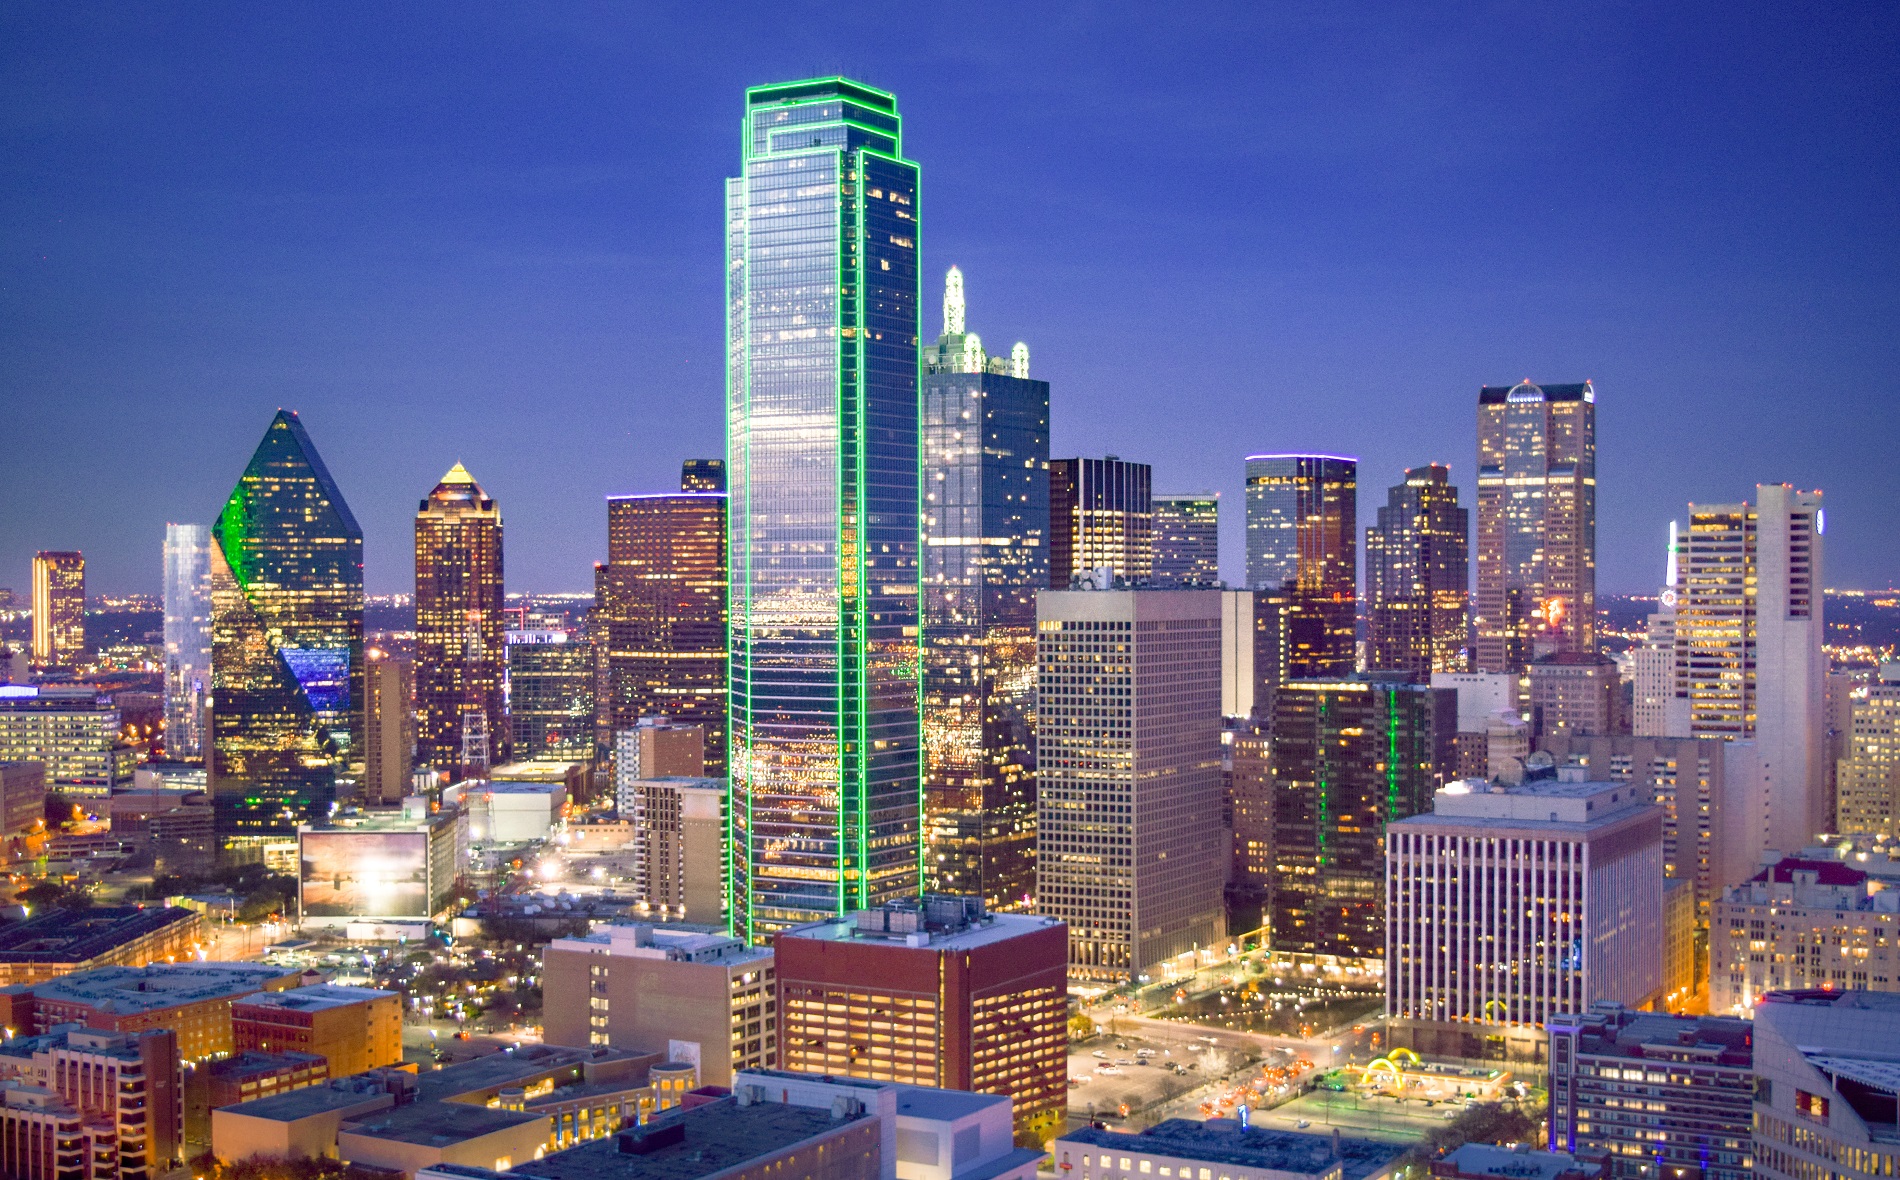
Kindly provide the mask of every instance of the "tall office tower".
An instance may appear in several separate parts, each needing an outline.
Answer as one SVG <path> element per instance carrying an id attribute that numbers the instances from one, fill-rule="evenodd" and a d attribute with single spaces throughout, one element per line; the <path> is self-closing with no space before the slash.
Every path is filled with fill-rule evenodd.
<path id="1" fill-rule="evenodd" d="M 581 633 L 562 630 L 512 630 L 505 634 L 513 757 L 520 760 L 587 764 L 594 757 L 595 663 L 591 646 Z"/>
<path id="2" fill-rule="evenodd" d="M 1439 790 L 1432 810 L 1388 827 L 1386 1010 L 1392 1045 L 1431 1055 L 1536 1062 L 1545 1048 L 1544 1024 L 1557 1015 L 1584 1011 L 1600 1000 L 1641 1007 L 1661 997 L 1664 975 L 1662 813 L 1629 784 L 1585 781 L 1562 770 L 1559 778 L 1486 791 L 1463 781 Z"/>
<path id="3" fill-rule="evenodd" d="M 295 413 L 279 410 L 213 527 L 211 553 L 212 599 L 212 691 L 208 777 L 221 838 L 293 834 L 299 822 L 328 815 L 338 773 L 351 777 L 363 759 L 363 599 L 361 530 Z"/>
<path id="4" fill-rule="evenodd" d="M 901 125 L 894 96 L 840 77 L 751 88 L 747 94 L 743 174 L 728 181 L 728 460 L 732 604 L 730 634 L 733 929 L 751 942 L 785 926 L 869 907 L 918 891 L 921 866 L 919 677 L 919 372 L 918 169 L 901 155 Z"/>
<path id="5" fill-rule="evenodd" d="M 1035 794 L 1033 743 L 1036 591 L 1048 581 L 1049 383 L 1028 378 L 1028 346 L 1018 343 L 1008 356 L 988 357 L 977 334 L 967 330 L 963 275 L 952 266 L 946 281 L 943 336 L 924 350 L 921 373 L 923 472 L 923 716 L 925 763 L 925 887 L 934 892 L 979 896 L 994 910 L 1025 906 L 1034 886 Z"/>
<path id="6" fill-rule="evenodd" d="M 1679 559 L 1681 581 L 1676 611 L 1676 696 L 1694 736 L 1754 738 L 1768 778 L 1763 810 L 1746 818 L 1748 845 L 1755 854 L 1800 849 L 1828 826 L 1825 766 L 1825 686 L 1822 493 L 1798 491 L 1786 485 L 1758 485 L 1756 503 L 1691 505 L 1688 535 Z"/>
<path id="7" fill-rule="evenodd" d="M 86 651 L 84 623 L 85 601 L 85 562 L 82 553 L 69 551 L 42 551 L 35 554 L 32 573 L 32 661 L 39 666 L 69 666 L 77 663 Z"/>
<path id="8" fill-rule="evenodd" d="M 1255 591 L 1257 710 L 1270 710 L 1272 689 L 1286 680 L 1350 676 L 1356 668 L 1357 527 L 1356 522 L 1356 458 L 1322 455 L 1253 455 L 1246 458 L 1246 523 L 1248 584 Z"/>
<path id="9" fill-rule="evenodd" d="M 1377 523 L 1366 528 L 1366 593 L 1368 601 L 1368 669 L 1375 671 L 1405 671 L 1424 683 L 1432 673 L 1464 672 L 1469 664 L 1469 513 L 1458 505 L 1458 489 L 1449 483 L 1449 468 L 1439 464 L 1405 470 L 1405 481 L 1388 489 L 1388 503 L 1378 510 Z"/>
<path id="10" fill-rule="evenodd" d="M 1074 578 L 1104 567 L 1129 583 L 1143 583 L 1152 576 L 1154 555 L 1151 466 L 1110 455 L 1102 459 L 1062 459 L 1049 462 L 1049 587 L 1066 591 Z"/>
<path id="11" fill-rule="evenodd" d="M 1215 943 L 1224 933 L 1223 887 L 1231 852 L 1222 819 L 1220 676 L 1221 593 L 1213 590 L 1081 590 L 1044 592 L 1038 596 L 1038 776 L 1037 911 L 1068 923 L 1070 973 L 1103 980 L 1129 980 L 1164 969 L 1164 961 Z"/>
<path id="12" fill-rule="evenodd" d="M 365 653 L 364 768 L 360 794 L 362 803 L 371 806 L 395 806 L 414 792 L 411 784 L 417 745 L 413 660 L 408 655 L 371 648 Z"/>
<path id="13" fill-rule="evenodd" d="M 1658 609 L 1647 616 L 1645 637 L 1631 652 L 1632 684 L 1631 731 L 1638 736 L 1689 737 L 1686 710 L 1678 707 L 1675 692 L 1675 655 L 1676 613 L 1679 584 L 1678 552 L 1678 522 L 1670 521 L 1665 580 L 1658 598 Z"/>
<path id="14" fill-rule="evenodd" d="M 1154 550 L 1152 584 L 1161 587 L 1214 587 L 1220 585 L 1218 520 L 1219 512 L 1218 492 L 1159 494 L 1152 497 Z"/>
<path id="15" fill-rule="evenodd" d="M 419 764 L 452 780 L 484 776 L 489 766 L 508 762 L 509 735 L 503 690 L 505 673 L 503 523 L 499 508 L 458 461 L 420 504 L 415 521 L 415 573 L 417 749 Z"/>
<path id="16" fill-rule="evenodd" d="M 163 552 L 164 640 L 166 659 L 166 702 L 165 747 L 168 758 L 195 760 L 203 757 L 204 709 L 211 678 L 209 530 L 204 525 L 167 523 Z"/>
<path id="17" fill-rule="evenodd" d="M 719 491 L 696 491 L 610 497 L 608 501 L 608 562 L 596 568 L 596 645 L 602 645 L 603 675 L 595 705 L 597 756 L 605 769 L 613 768 L 617 733 L 638 726 L 644 717 L 663 716 L 704 728 L 705 774 L 724 774 L 726 749 L 727 495 Z"/>
<path id="18" fill-rule="evenodd" d="M 1849 754 L 1854 710 L 1867 698 L 1869 689 L 1883 678 L 1880 668 L 1854 668 L 1838 669 L 1830 667 L 1826 680 L 1824 711 L 1824 742 L 1823 763 L 1827 778 L 1826 791 L 1830 831 L 1841 831 L 1839 781 L 1841 765 Z"/>
<path id="19" fill-rule="evenodd" d="M 1477 571 L 1474 628 L 1475 668 L 1483 672 L 1519 672 L 1537 655 L 1569 650 L 1596 651 L 1595 540 L 1596 517 L 1595 394 L 1591 383 L 1538 386 L 1526 381 L 1512 387 L 1486 386 L 1480 390 L 1478 410 L 1478 478 Z"/>
<path id="20" fill-rule="evenodd" d="M 725 461 L 721 459 L 686 459 L 682 465 L 681 490 L 687 492 L 702 491 L 722 493 L 726 491 Z"/>
<path id="21" fill-rule="evenodd" d="M 1862 697 L 1854 703 L 1845 755 L 1838 763 L 1837 831 L 1846 834 L 1874 834 L 1886 837 L 1900 835 L 1900 663 L 1882 665 L 1878 682 L 1867 686 Z"/>
<path id="22" fill-rule="evenodd" d="M 781 1068 L 809 1075 L 838 1075 L 1011 1096 L 1017 1138 L 1040 1143 L 1062 1128 L 1066 1116 L 1067 1012 L 1064 929 L 1059 922 L 1023 914 L 988 914 L 976 899 L 928 894 L 903 898 L 839 921 L 819 922 L 788 930 L 775 941 Z"/>
<path id="23" fill-rule="evenodd" d="M 1385 833 L 1390 823 L 1430 810 L 1435 792 L 1446 782 L 1455 763 L 1456 693 L 1410 682 L 1406 673 L 1379 673 L 1334 680 L 1290 681 L 1275 694 L 1270 732 L 1272 870 L 1267 882 L 1271 946 L 1276 953 L 1330 955 L 1377 960 L 1385 955 Z"/>
<path id="24" fill-rule="evenodd" d="M 1533 660 L 1526 670 L 1527 694 L 1534 743 L 1558 736 L 1604 735 L 1627 732 L 1619 668 L 1613 658 L 1594 652 L 1565 651 L 1552 653 Z"/>

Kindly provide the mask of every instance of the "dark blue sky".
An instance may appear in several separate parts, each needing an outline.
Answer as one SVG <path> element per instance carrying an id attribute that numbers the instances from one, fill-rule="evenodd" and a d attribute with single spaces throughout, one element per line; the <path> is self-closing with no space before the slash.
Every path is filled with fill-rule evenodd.
<path id="1" fill-rule="evenodd" d="M 371 592 L 408 588 L 414 505 L 460 459 L 505 508 L 511 589 L 586 589 L 605 544 L 603 494 L 673 487 L 680 458 L 721 450 L 721 180 L 735 169 L 744 86 L 840 70 L 896 91 L 922 181 L 927 337 L 936 335 L 939 275 L 954 261 L 968 274 L 971 326 L 995 347 L 1024 338 L 1053 390 L 1055 451 L 1151 460 L 1158 488 L 1223 490 L 1226 573 L 1239 578 L 1241 457 L 1250 450 L 1316 449 L 1360 454 L 1362 524 L 1405 465 L 1447 460 L 1470 500 L 1478 385 L 1592 378 L 1600 391 L 1600 587 L 1645 592 L 1660 578 L 1665 522 L 1689 500 L 1742 499 L 1759 480 L 1826 489 L 1831 586 L 1887 586 L 1900 574 L 1900 166 L 1900 11 L 1889 5 L 1418 5 L 809 4 L 721 5 L 217 4 L 107 5 L 9 3 L 0 11 L 0 584 L 25 589 L 33 549 L 85 549 L 95 591 L 156 591 L 163 522 L 211 520 L 278 405 L 298 409 L 365 529 Z"/>

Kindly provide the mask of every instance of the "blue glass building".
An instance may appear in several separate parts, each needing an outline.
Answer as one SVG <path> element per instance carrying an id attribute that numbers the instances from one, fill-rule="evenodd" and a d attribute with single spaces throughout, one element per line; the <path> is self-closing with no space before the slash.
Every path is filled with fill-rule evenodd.
<path id="1" fill-rule="evenodd" d="M 734 933 L 754 942 L 787 925 L 843 914 L 917 892 L 920 886 L 918 232 L 918 167 L 902 156 L 900 120 L 893 95 L 840 77 L 755 87 L 747 91 L 742 174 L 727 183 L 730 756 L 729 901 Z"/>

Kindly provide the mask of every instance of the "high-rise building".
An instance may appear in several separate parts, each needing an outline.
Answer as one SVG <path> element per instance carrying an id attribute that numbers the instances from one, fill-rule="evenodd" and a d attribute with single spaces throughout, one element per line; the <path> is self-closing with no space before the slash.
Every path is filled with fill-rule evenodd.
<path id="1" fill-rule="evenodd" d="M 1385 956 L 1385 832 L 1390 823 L 1431 810 L 1434 794 L 1448 780 L 1453 765 L 1457 701 L 1452 691 L 1409 682 L 1407 673 L 1382 673 L 1331 680 L 1289 681 L 1275 695 L 1270 732 L 1272 870 L 1267 882 L 1271 947 L 1278 953 L 1331 955 L 1361 960 Z"/>
<path id="2" fill-rule="evenodd" d="M 517 760 L 586 763 L 594 758 L 595 692 L 595 658 L 591 645 L 581 633 L 563 630 L 512 630 L 505 634 L 508 676 L 508 699 L 513 755 Z"/>
<path id="3" fill-rule="evenodd" d="M 1033 741 L 1036 590 L 1048 584 L 1049 482 L 1049 385 L 1028 377 L 1028 347 L 1019 342 L 1007 356 L 990 357 L 967 325 L 963 276 L 952 266 L 946 281 L 943 336 L 924 350 L 922 373 L 924 706 L 925 794 L 925 887 L 935 892 L 980 896 L 994 909 L 1024 906 L 1034 886 L 1035 792 Z"/>
<path id="4" fill-rule="evenodd" d="M 1798 491 L 1786 485 L 1758 485 L 1756 503 L 1691 505 L 1688 534 L 1679 557 L 1680 581 L 1675 624 L 1676 696 L 1693 735 L 1755 739 L 1767 779 L 1766 805 L 1749 819 L 1752 853 L 1802 848 L 1829 825 L 1825 765 L 1825 686 L 1822 493 Z"/>
<path id="5" fill-rule="evenodd" d="M 1882 665 L 1878 682 L 1867 685 L 1853 704 L 1845 755 L 1839 760 L 1837 774 L 1838 789 L 1836 830 L 1844 834 L 1872 834 L 1887 837 L 1900 836 L 1900 663 Z"/>
<path id="6" fill-rule="evenodd" d="M 12 686 L 0 696 L 0 761 L 38 762 L 44 766 L 46 789 L 66 794 L 103 796 L 130 782 L 137 754 L 120 741 L 121 711 L 89 686 L 47 686 Z"/>
<path id="7" fill-rule="evenodd" d="M 1699 1180 L 1750 1180 L 1754 1078 L 1751 1028 L 1747 1021 L 1723 1016 L 1680 1016 L 1641 1012 L 1619 1004 L 1601 1003 L 1584 1012 L 1553 1016 L 1549 1022 L 1549 1142 L 1553 1150 L 1608 1159 L 1607 1178 L 1695 1177 Z"/>
<path id="8" fill-rule="evenodd" d="M 1726 889 L 1714 904 L 1709 926 L 1710 1010 L 1747 1016 L 1766 993 L 1784 989 L 1828 988 L 1900 993 L 1900 861 L 1876 849 L 1857 850 L 1850 841 L 1841 849 L 1811 848 L 1766 867 L 1749 879 Z"/>
<path id="9" fill-rule="evenodd" d="M 1686 710 L 1677 707 L 1675 691 L 1675 653 L 1676 611 L 1679 590 L 1678 545 L 1678 522 L 1670 521 L 1666 572 L 1656 611 L 1647 616 L 1645 637 L 1630 652 L 1631 678 L 1631 732 L 1638 736 L 1661 737 L 1690 737 Z"/>
<path id="10" fill-rule="evenodd" d="M 1246 458 L 1246 523 L 1248 584 L 1255 592 L 1257 711 L 1271 710 L 1272 689 L 1289 680 L 1350 676 L 1356 668 L 1357 527 L 1356 522 L 1356 458 L 1324 455 L 1253 455 Z"/>
<path id="11" fill-rule="evenodd" d="M 725 460 L 716 458 L 686 459 L 682 465 L 681 490 L 687 492 L 701 491 L 726 492 Z"/>
<path id="12" fill-rule="evenodd" d="M 1214 587 L 1220 585 L 1218 528 L 1219 502 L 1218 492 L 1157 494 L 1152 497 L 1154 554 L 1151 584 L 1161 587 Z"/>
<path id="13" fill-rule="evenodd" d="M 604 673 L 595 705 L 597 756 L 611 765 L 616 734 L 651 716 L 666 716 L 702 727 L 708 773 L 723 773 L 726 752 L 727 498 L 724 492 L 695 491 L 610 497 L 608 501 L 608 562 L 596 567 L 596 644 L 603 645 Z"/>
<path id="14" fill-rule="evenodd" d="M 747 92 L 742 175 L 727 181 L 728 458 L 732 611 L 730 637 L 733 928 L 750 941 L 787 926 L 854 911 L 918 892 L 921 867 L 919 676 L 919 372 L 918 169 L 902 155 L 900 120 L 893 95 L 840 77 L 755 87 Z"/>
<path id="15" fill-rule="evenodd" d="M 1628 730 L 1623 720 L 1621 680 L 1615 660 L 1598 652 L 1560 651 L 1537 657 L 1526 669 L 1527 698 L 1534 743 L 1548 737 L 1608 735 Z"/>
<path id="16" fill-rule="evenodd" d="M 416 756 L 416 720 L 413 661 L 407 654 L 371 648 L 365 654 L 364 767 L 360 797 L 369 806 L 393 806 L 412 793 L 412 777 Z"/>
<path id="17" fill-rule="evenodd" d="M 1893 1046 L 1900 1043 L 1900 995 L 1845 989 L 1789 991 L 1769 994 L 1753 1010 L 1754 1055 L 1752 1176 L 1764 1180 L 1868 1180 L 1900 1174 L 1900 1136 L 1896 1136 L 1895 1108 L 1900 1082 L 1895 1076 Z"/>
<path id="18" fill-rule="evenodd" d="M 85 562 L 82 553 L 67 551 L 42 551 L 35 554 L 32 573 L 32 654 L 35 665 L 50 667 L 76 665 L 86 653 L 85 628 Z"/>
<path id="19" fill-rule="evenodd" d="M 1064 926 L 1050 918 L 986 913 L 977 899 L 930 895 L 902 899 L 840 919 L 785 930 L 775 941 L 781 1068 L 811 1075 L 838 1075 L 1011 1096 L 1017 1137 L 1043 1141 L 1063 1126 L 1067 1104 L 1067 991 Z"/>
<path id="20" fill-rule="evenodd" d="M 1107 980 L 1128 980 L 1163 969 L 1165 961 L 1217 942 L 1224 934 L 1223 887 L 1230 855 L 1222 814 L 1220 680 L 1221 593 L 1217 590 L 1048 590 L 1038 596 L 1038 764 L 1037 911 L 1068 923 L 1072 974 Z"/>
<path id="21" fill-rule="evenodd" d="M 1540 1062 L 1546 1049 L 1543 1027 L 1553 1017 L 1608 1000 L 1639 1008 L 1660 998 L 1665 978 L 1661 813 L 1633 785 L 1590 781 L 1561 770 L 1559 780 L 1537 780 L 1512 789 L 1459 781 L 1437 792 L 1432 812 L 1399 821 L 1388 828 L 1386 1011 L 1392 1043 L 1424 1054 Z"/>
<path id="22" fill-rule="evenodd" d="M 1854 711 L 1867 698 L 1870 688 L 1884 677 L 1880 668 L 1840 668 L 1831 666 L 1826 678 L 1824 710 L 1825 733 L 1823 761 L 1827 776 L 1826 794 L 1828 802 L 1829 830 L 1839 831 L 1843 822 L 1840 816 L 1839 771 L 1850 750 Z"/>
<path id="23" fill-rule="evenodd" d="M 363 757 L 363 599 L 361 530 L 295 413 L 278 411 L 213 528 L 211 552 L 212 600 L 212 658 L 211 751 L 206 767 L 221 837 L 294 834 L 299 821 L 328 814 L 339 774 L 353 777 Z"/>
<path id="24" fill-rule="evenodd" d="M 724 779 L 666 776 L 638 779 L 624 784 L 617 800 L 622 818 L 632 817 L 633 889 L 643 914 L 695 924 L 722 925 L 726 919 L 724 902 L 725 868 L 724 857 L 726 786 Z"/>
<path id="25" fill-rule="evenodd" d="M 1405 481 L 1388 489 L 1388 500 L 1366 531 L 1366 585 L 1368 628 L 1367 667 L 1374 671 L 1405 671 L 1423 683 L 1431 673 L 1464 672 L 1469 664 L 1469 513 L 1458 504 L 1458 489 L 1449 483 L 1449 467 L 1432 464 L 1405 470 Z"/>
<path id="26" fill-rule="evenodd" d="M 1129 462 L 1111 454 L 1103 459 L 1080 458 L 1049 461 L 1049 587 L 1067 590 L 1073 580 L 1104 567 L 1129 584 L 1145 582 L 1152 576 L 1154 556 L 1152 489 L 1152 470 L 1149 464 Z"/>
<path id="27" fill-rule="evenodd" d="M 419 763 L 449 781 L 483 775 L 490 766 L 508 762 L 509 733 L 503 692 L 505 672 L 503 522 L 497 505 L 458 461 L 420 504 L 415 521 L 415 569 L 417 754 Z"/>
<path id="28" fill-rule="evenodd" d="M 1526 380 L 1514 386 L 1484 386 L 1479 394 L 1477 565 L 1474 629 L 1474 667 L 1481 672 L 1518 672 L 1537 656 L 1554 651 L 1596 651 L 1595 539 L 1596 519 L 1595 391 L 1590 383 L 1538 386 Z"/>
<path id="29" fill-rule="evenodd" d="M 204 525 L 167 523 L 163 555 L 163 579 L 166 713 L 164 739 L 167 757 L 192 761 L 203 757 L 204 709 L 211 681 L 211 615 L 208 529 Z"/>

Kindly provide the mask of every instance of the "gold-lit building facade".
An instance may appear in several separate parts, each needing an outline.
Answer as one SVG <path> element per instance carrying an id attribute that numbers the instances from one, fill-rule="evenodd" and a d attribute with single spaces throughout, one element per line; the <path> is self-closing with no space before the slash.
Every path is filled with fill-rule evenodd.
<path id="1" fill-rule="evenodd" d="M 85 560 L 81 553 L 73 551 L 42 551 L 35 554 L 32 570 L 32 661 L 37 666 L 70 666 L 79 662 L 85 654 Z"/>
<path id="2" fill-rule="evenodd" d="M 1478 500 L 1476 596 L 1474 606 L 1474 664 L 1479 672 L 1520 672 L 1537 656 L 1563 651 L 1596 651 L 1596 485 L 1595 394 L 1591 383 L 1537 386 L 1526 380 L 1515 386 L 1483 386 L 1478 408 Z"/>
<path id="3" fill-rule="evenodd" d="M 211 750 L 207 768 L 219 833 L 226 838 L 292 834 L 299 823 L 328 814 L 339 776 L 356 779 L 362 760 L 364 680 L 362 532 L 296 414 L 280 409 L 214 525 L 211 550 L 212 656 Z"/>
<path id="4" fill-rule="evenodd" d="M 498 506 L 458 462 L 421 503 L 415 520 L 415 565 L 417 754 L 419 763 L 442 775 L 457 779 L 483 774 L 489 766 L 507 761 L 510 742 L 503 689 L 506 666 L 504 604 L 503 523 Z"/>
<path id="5" fill-rule="evenodd" d="M 963 275 L 953 267 L 946 282 L 944 335 L 924 351 L 922 371 L 924 704 L 925 790 L 925 888 L 933 892 L 981 897 L 991 909 L 1023 908 L 1033 893 L 1036 801 L 1033 739 L 1035 695 L 1035 594 L 1048 581 L 1049 384 L 1028 378 L 1028 349 L 1019 342 L 1008 355 L 988 356 L 975 332 L 966 332 Z"/>
<path id="6" fill-rule="evenodd" d="M 1049 462 L 1050 539 L 1049 544 L 1049 587 L 1068 590 L 1073 578 L 1104 567 L 1129 584 L 1144 583 L 1153 575 L 1154 561 L 1152 470 L 1149 464 L 1129 462 L 1112 455 L 1101 459 L 1062 459 Z"/>
<path id="7" fill-rule="evenodd" d="M 1366 529 L 1366 587 L 1368 602 L 1368 670 L 1404 671 L 1422 680 L 1434 672 L 1463 672 L 1469 665 L 1469 513 L 1458 505 L 1458 489 L 1449 482 L 1449 468 L 1435 464 L 1406 470 L 1404 482 L 1388 489 L 1388 503 L 1378 510 L 1377 522 Z"/>
<path id="8" fill-rule="evenodd" d="M 414 705 L 414 662 L 409 655 L 371 648 L 366 655 L 365 755 L 360 797 L 363 803 L 373 806 L 395 805 L 412 793 L 411 780 L 416 744 L 416 715 Z"/>

